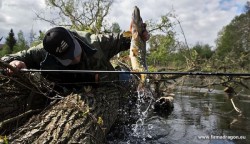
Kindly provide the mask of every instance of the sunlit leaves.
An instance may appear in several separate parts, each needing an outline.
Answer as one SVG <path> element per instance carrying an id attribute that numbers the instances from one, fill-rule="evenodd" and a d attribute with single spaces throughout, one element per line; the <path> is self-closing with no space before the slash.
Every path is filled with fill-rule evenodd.
<path id="1" fill-rule="evenodd" d="M 161 32 L 167 34 L 165 33 L 172 32 L 170 29 L 171 29 L 172 24 L 169 19 L 168 16 L 168 14 L 165 15 L 161 16 L 160 20 L 150 20 L 146 21 L 147 25 L 147 27 L 148 31 L 152 33 L 155 32 Z"/>

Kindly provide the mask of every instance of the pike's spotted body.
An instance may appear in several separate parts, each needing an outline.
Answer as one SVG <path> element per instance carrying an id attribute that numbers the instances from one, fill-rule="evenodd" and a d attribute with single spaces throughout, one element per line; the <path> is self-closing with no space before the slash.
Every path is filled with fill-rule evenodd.
<path id="1" fill-rule="evenodd" d="M 138 7 L 136 5 L 135 7 L 132 16 L 132 18 L 130 26 L 130 32 L 125 32 L 124 36 L 131 36 L 130 55 L 131 63 L 133 71 L 140 72 L 147 71 L 146 56 L 146 40 L 145 42 L 142 38 L 143 33 L 146 29 L 142 19 L 140 15 L 140 11 Z M 144 82 L 146 77 L 146 75 L 145 74 L 141 74 L 141 82 Z"/>

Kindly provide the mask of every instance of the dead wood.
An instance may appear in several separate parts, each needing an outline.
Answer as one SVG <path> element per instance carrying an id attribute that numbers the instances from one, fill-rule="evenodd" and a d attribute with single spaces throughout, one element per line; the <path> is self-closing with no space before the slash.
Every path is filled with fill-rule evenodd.
<path id="1" fill-rule="evenodd" d="M 75 93 L 67 95 L 54 91 L 53 84 L 40 77 L 36 77 L 28 73 L 24 74 L 17 71 L 12 77 L 0 74 L 0 135 L 7 136 L 8 142 L 13 143 L 98 143 L 104 143 L 106 135 L 109 132 L 110 128 L 117 118 L 118 111 L 121 97 L 127 96 L 127 94 L 122 87 L 114 83 L 102 85 L 99 88 L 85 87 Z M 6 65 L 0 65 L 2 67 Z"/>
<path id="2" fill-rule="evenodd" d="M 118 113 L 119 103 L 119 96 L 121 94 L 118 88 L 114 86 L 103 87 L 96 89 L 94 89 L 87 93 L 72 94 L 64 98 L 50 108 L 44 111 L 38 115 L 31 118 L 29 122 L 28 122 L 13 133 L 8 137 L 10 142 L 17 143 L 82 143 L 103 143 L 105 139 L 107 133 L 114 122 Z"/>

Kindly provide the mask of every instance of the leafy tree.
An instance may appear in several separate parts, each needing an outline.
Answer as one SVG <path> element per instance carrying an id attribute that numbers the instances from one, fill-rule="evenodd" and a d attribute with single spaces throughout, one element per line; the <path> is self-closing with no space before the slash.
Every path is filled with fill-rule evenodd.
<path id="1" fill-rule="evenodd" d="M 198 55 L 198 53 L 194 50 L 188 48 L 186 43 L 185 42 L 181 42 L 177 41 L 176 44 L 176 52 L 172 54 L 173 59 L 172 57 L 172 62 L 173 66 L 177 68 L 178 69 L 183 69 L 181 70 L 186 69 L 184 70 L 190 69 L 194 69 L 192 68 L 197 67 L 197 63 L 196 63 Z"/>
<path id="2" fill-rule="evenodd" d="M 176 14 L 171 13 L 167 13 L 167 14 L 161 16 L 161 19 L 156 21 L 151 20 L 147 21 L 146 20 L 148 30 L 152 33 L 155 33 L 156 38 L 153 36 L 149 42 L 150 46 L 149 51 L 150 49 L 149 63 L 156 65 L 156 63 L 171 66 L 171 68 L 179 69 L 188 68 L 188 69 L 193 68 L 196 59 L 198 54 L 195 50 L 190 50 L 186 40 L 185 35 L 180 22 L 175 15 Z M 179 25 L 183 34 L 185 41 L 184 43 L 179 41 L 175 38 L 175 35 L 174 26 Z M 162 35 L 166 38 L 159 38 L 163 36 L 159 36 Z M 172 18 L 171 22 L 170 18 Z"/>
<path id="3" fill-rule="evenodd" d="M 3 47 L 0 52 L 0 56 L 3 56 L 7 54 L 15 53 L 19 51 L 27 49 L 28 47 L 27 41 L 25 40 L 23 32 L 20 30 L 17 35 L 18 35 L 17 41 L 15 37 L 14 38 L 14 33 L 12 29 L 11 30 L 8 37 L 7 36 L 6 41 Z"/>
<path id="4" fill-rule="evenodd" d="M 242 68 L 247 68 L 247 64 L 249 67 L 250 55 L 250 13 L 249 11 L 247 12 L 235 17 L 230 23 L 222 29 L 218 35 L 218 38 L 216 42 L 217 47 L 216 50 L 216 56 L 215 58 L 219 61 L 223 61 L 230 65 L 235 67 L 236 69 L 239 65 Z"/>
<path id="5" fill-rule="evenodd" d="M 33 27 L 30 31 L 29 36 L 29 45 L 30 47 L 33 42 L 34 42 L 36 33 L 33 31 Z"/>
<path id="6" fill-rule="evenodd" d="M 25 39 L 22 31 L 20 30 L 18 33 L 18 37 L 17 42 L 14 48 L 12 53 L 13 53 L 23 50 L 27 49 L 28 47 L 27 41 Z"/>
<path id="7" fill-rule="evenodd" d="M 197 43 L 192 49 L 196 51 L 200 59 L 205 60 L 207 60 L 211 58 L 214 52 L 213 52 L 211 48 L 213 48 L 207 44 L 204 45 L 200 43 Z"/>
<path id="8" fill-rule="evenodd" d="M 166 15 L 161 16 L 160 20 L 153 21 L 153 20 L 146 21 L 148 30 L 152 35 L 148 43 L 149 43 L 149 47 L 148 64 L 151 65 L 149 64 L 159 67 L 167 67 L 173 69 L 177 69 L 186 65 L 186 59 L 185 55 L 189 54 L 187 50 L 183 50 L 186 52 L 184 54 L 182 50 L 181 50 L 180 45 L 184 48 L 184 45 L 182 45 L 176 40 L 175 35 L 176 34 L 173 30 L 173 28 L 174 22 L 170 21 L 169 17 L 175 16 L 171 13 L 167 13 Z"/>
<path id="9" fill-rule="evenodd" d="M 5 55 L 10 53 L 9 50 L 8 46 L 6 44 L 5 43 L 2 48 L 0 50 L 0 57 L 4 56 Z"/>
<path id="10" fill-rule="evenodd" d="M 8 52 L 6 53 L 12 53 L 15 45 L 16 45 L 16 40 L 15 35 L 13 31 L 13 29 L 11 29 L 9 33 L 9 35 L 6 39 L 6 43 L 5 43 L 8 47 L 7 46 L 8 50 L 7 49 Z"/>
<path id="11" fill-rule="evenodd" d="M 173 24 L 172 23 L 168 17 L 172 14 L 167 13 L 169 14 L 163 15 L 161 16 L 160 20 L 151 20 L 153 19 L 145 21 L 146 25 L 147 23 L 147 28 L 150 33 L 159 33 L 159 32 L 164 34 L 168 34 L 169 32 L 172 33 L 173 31 L 169 29 L 171 29 Z"/>
<path id="12" fill-rule="evenodd" d="M 90 30 L 97 33 L 101 31 L 102 30 L 105 17 L 107 16 L 110 10 L 110 8 L 113 2 L 113 0 L 46 0 L 46 3 L 48 7 L 52 10 L 52 14 L 54 11 L 57 15 L 53 14 L 51 15 L 58 16 L 51 19 L 49 19 L 45 17 L 40 14 L 37 14 L 37 17 L 41 20 L 47 21 L 53 25 L 68 26 L 71 28 L 78 30 Z"/>
<path id="13" fill-rule="evenodd" d="M 171 57 L 171 54 L 175 51 L 174 46 L 175 43 L 174 38 L 172 35 L 165 35 L 157 34 L 159 35 L 155 35 L 150 38 L 149 43 L 150 48 L 149 50 L 150 54 L 148 56 L 148 63 L 154 65 L 168 65 L 170 61 Z"/>
<path id="14" fill-rule="evenodd" d="M 39 32 L 39 36 L 34 38 L 34 41 L 30 44 L 31 48 L 33 46 L 39 45 L 38 44 L 42 43 L 43 39 L 45 35 L 45 32 L 44 32 L 40 30 Z"/>
<path id="15" fill-rule="evenodd" d="M 116 22 L 112 24 L 111 28 L 111 32 L 114 33 L 120 33 L 122 31 L 118 23 L 116 23 Z"/>

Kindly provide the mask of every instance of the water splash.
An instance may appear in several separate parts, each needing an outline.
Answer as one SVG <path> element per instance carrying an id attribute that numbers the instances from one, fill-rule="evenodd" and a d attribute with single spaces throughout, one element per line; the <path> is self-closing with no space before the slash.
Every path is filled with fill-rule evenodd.
<path id="1" fill-rule="evenodd" d="M 151 129 L 149 128 L 153 126 L 151 125 L 149 126 L 145 124 L 145 121 L 148 115 L 149 109 L 153 100 L 152 98 L 152 94 L 145 91 L 145 89 L 142 91 L 137 91 L 137 98 L 136 107 L 136 111 L 139 117 L 135 124 L 131 126 L 133 131 L 132 136 L 143 140 L 145 143 L 146 139 L 147 138 L 151 138 L 151 136 L 147 131 L 147 129 Z M 145 99 L 146 98 L 150 98 L 150 102 L 146 102 Z"/>

